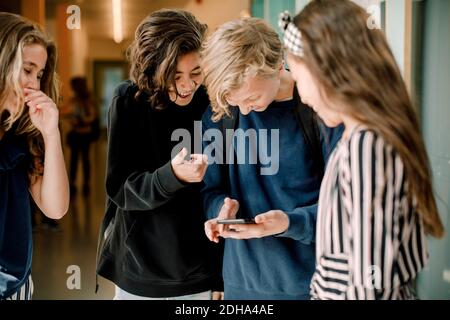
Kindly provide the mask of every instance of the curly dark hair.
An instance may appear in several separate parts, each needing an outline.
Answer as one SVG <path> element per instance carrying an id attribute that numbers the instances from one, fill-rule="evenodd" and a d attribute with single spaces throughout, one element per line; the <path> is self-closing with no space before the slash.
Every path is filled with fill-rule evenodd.
<path id="1" fill-rule="evenodd" d="M 201 24 L 194 15 L 184 10 L 170 9 L 163 9 L 154 12 L 147 16 L 140 24 L 135 33 L 135 39 L 128 50 L 128 58 L 131 64 L 130 75 L 131 80 L 137 84 L 138 88 L 135 98 L 145 94 L 153 109 L 159 110 L 163 109 L 170 102 L 169 93 L 169 88 L 175 88 L 175 78 L 177 63 L 179 57 L 194 51 L 199 51 L 205 36 L 207 28 L 206 24 Z"/>

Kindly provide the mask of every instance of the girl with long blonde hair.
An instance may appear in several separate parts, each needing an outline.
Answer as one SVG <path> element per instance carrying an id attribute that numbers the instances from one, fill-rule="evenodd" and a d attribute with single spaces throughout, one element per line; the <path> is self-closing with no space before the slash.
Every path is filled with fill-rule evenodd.
<path id="1" fill-rule="evenodd" d="M 0 13 L 0 196 L 0 299 L 31 299 L 33 288 L 31 278 L 32 242 L 30 196 L 45 215 L 53 219 L 58 219 L 64 216 L 68 209 L 69 201 L 69 186 L 64 162 L 58 125 L 58 110 L 55 104 L 58 97 L 56 74 L 56 48 L 39 27 L 31 22 L 17 15 L 6 13 Z"/>

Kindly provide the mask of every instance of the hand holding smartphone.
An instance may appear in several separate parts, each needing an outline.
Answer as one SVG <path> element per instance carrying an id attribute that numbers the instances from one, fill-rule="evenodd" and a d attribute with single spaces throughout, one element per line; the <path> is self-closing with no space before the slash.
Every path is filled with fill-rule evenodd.
<path id="1" fill-rule="evenodd" d="M 217 221 L 218 224 L 230 225 L 237 224 L 256 224 L 256 222 L 252 219 L 247 218 L 245 219 L 222 219 Z"/>

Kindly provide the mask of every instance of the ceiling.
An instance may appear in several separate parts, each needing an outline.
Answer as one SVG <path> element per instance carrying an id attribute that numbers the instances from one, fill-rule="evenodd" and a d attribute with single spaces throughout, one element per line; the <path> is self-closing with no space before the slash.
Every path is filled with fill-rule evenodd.
<path id="1" fill-rule="evenodd" d="M 51 19 L 55 17 L 56 13 L 56 9 L 58 5 L 70 5 L 75 4 L 80 7 L 82 28 L 85 24 L 90 38 L 111 38 L 112 32 L 112 0 L 73 0 L 69 2 L 66 0 L 46 0 L 46 15 L 47 19 Z M 123 31 L 125 39 L 129 39 L 134 37 L 134 31 L 142 19 L 150 13 L 161 8 L 183 8 L 190 0 L 122 0 Z"/>

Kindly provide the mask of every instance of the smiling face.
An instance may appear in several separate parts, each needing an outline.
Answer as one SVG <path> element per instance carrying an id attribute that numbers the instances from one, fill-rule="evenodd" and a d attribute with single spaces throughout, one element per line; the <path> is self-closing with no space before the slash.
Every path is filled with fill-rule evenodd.
<path id="1" fill-rule="evenodd" d="M 328 127 L 335 127 L 342 123 L 342 119 L 339 112 L 330 107 L 331 103 L 332 102 L 321 94 L 320 87 L 317 81 L 308 68 L 305 63 L 297 59 L 290 54 L 288 54 L 287 61 L 302 101 L 313 109 L 325 123 Z"/>
<path id="2" fill-rule="evenodd" d="M 41 81 L 47 61 L 47 51 L 42 45 L 38 44 L 28 44 L 23 47 L 22 54 L 22 67 L 20 71 L 20 87 L 23 89 L 27 88 L 29 89 L 40 90 L 41 86 Z M 16 105 L 14 96 L 10 96 L 7 100 L 5 107 L 13 114 L 19 112 L 20 107 Z"/>
<path id="3" fill-rule="evenodd" d="M 281 80 L 277 73 L 277 75 L 269 78 L 263 78 L 256 76 L 249 77 L 244 80 L 244 84 L 241 88 L 229 92 L 226 101 L 232 106 L 237 106 L 243 115 L 247 115 L 252 111 L 261 112 L 267 109 L 270 103 L 274 101 L 280 88 Z"/>
<path id="4" fill-rule="evenodd" d="M 200 56 L 198 52 L 193 52 L 183 55 L 178 59 L 176 72 L 175 77 L 175 82 L 176 88 L 169 88 L 169 96 L 172 102 L 180 106 L 186 106 L 191 102 L 195 92 L 200 86 L 202 84 L 203 78 L 200 65 Z"/>

